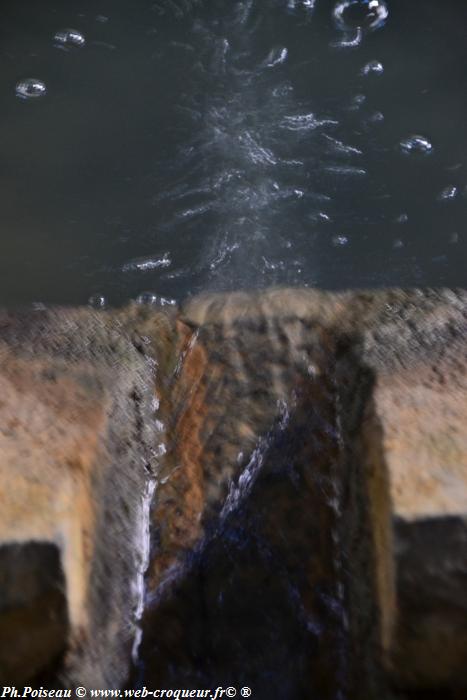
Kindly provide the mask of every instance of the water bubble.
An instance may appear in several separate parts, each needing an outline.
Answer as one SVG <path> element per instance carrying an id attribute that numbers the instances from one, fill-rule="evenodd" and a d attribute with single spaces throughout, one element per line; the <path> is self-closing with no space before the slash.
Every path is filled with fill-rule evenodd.
<path id="1" fill-rule="evenodd" d="M 437 197 L 438 201 L 447 201 L 452 200 L 456 198 L 458 193 L 458 188 L 453 185 L 448 185 L 441 191 Z"/>
<path id="2" fill-rule="evenodd" d="M 401 140 L 400 145 L 401 151 L 405 154 L 411 154 L 426 155 L 432 152 L 433 148 L 432 144 L 426 137 L 419 135 L 413 135 Z"/>
<path id="3" fill-rule="evenodd" d="M 55 42 L 60 46 L 60 48 L 76 47 L 80 48 L 84 46 L 86 42 L 84 37 L 78 30 L 72 29 L 62 29 L 57 32 L 54 37 Z"/>
<path id="4" fill-rule="evenodd" d="M 46 86 L 44 82 L 38 79 L 34 78 L 29 78 L 18 82 L 16 86 L 16 95 L 23 99 L 38 98 L 43 96 L 46 94 L 47 90 Z"/>
<path id="5" fill-rule="evenodd" d="M 384 66 L 380 61 L 376 60 L 372 60 L 365 65 L 362 69 L 361 74 L 365 76 L 378 76 L 383 74 L 384 70 Z"/>
<path id="6" fill-rule="evenodd" d="M 316 0 L 288 0 L 287 7 L 288 11 L 295 11 L 298 7 L 302 7 L 306 11 L 311 13 L 314 9 L 316 4 Z"/>
<path id="7" fill-rule="evenodd" d="M 395 223 L 402 224 L 404 224 L 408 222 L 408 216 L 406 213 L 402 213 L 395 218 Z"/>
<path id="8" fill-rule="evenodd" d="M 385 118 L 383 113 L 379 111 L 377 111 L 373 113 L 368 117 L 367 122 L 370 124 L 377 124 L 383 122 Z"/>
<path id="9" fill-rule="evenodd" d="M 157 304 L 158 298 L 156 294 L 151 292 L 142 292 L 136 299 L 136 303 L 140 304 L 141 305 L 150 305 Z"/>
<path id="10" fill-rule="evenodd" d="M 107 306 L 107 302 L 106 298 L 102 295 L 101 295 L 95 294 L 97 295 L 92 295 L 88 300 L 88 305 L 95 309 L 101 309 L 106 307 Z"/>
<path id="11" fill-rule="evenodd" d="M 386 22 L 388 15 L 387 3 L 383 0 L 340 0 L 335 6 L 333 12 L 333 16 L 338 28 L 344 31 L 358 27 L 371 31 L 381 28 Z"/>
<path id="12" fill-rule="evenodd" d="M 140 305 L 144 305 L 159 306 L 163 307 L 166 306 L 176 306 L 176 300 L 160 296 L 155 293 L 150 291 L 140 293 L 136 299 L 136 303 Z"/>
<path id="13" fill-rule="evenodd" d="M 347 245 L 349 241 L 348 237 L 344 235 L 337 235 L 332 238 L 332 244 L 337 247 L 338 246 L 342 247 Z"/>

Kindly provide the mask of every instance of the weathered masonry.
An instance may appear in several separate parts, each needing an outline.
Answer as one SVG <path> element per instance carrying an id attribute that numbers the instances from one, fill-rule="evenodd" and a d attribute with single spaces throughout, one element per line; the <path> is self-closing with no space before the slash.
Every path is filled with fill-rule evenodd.
<path id="1" fill-rule="evenodd" d="M 446 290 L 398 290 L 329 294 L 315 291 L 278 289 L 254 294 L 240 293 L 194 298 L 179 310 L 164 314 L 149 306 L 99 312 L 84 308 L 0 313 L 0 683 L 115 688 L 142 681 L 148 687 L 251 686 L 257 698 L 345 697 L 363 699 L 466 696 L 467 684 L 467 292 Z"/>

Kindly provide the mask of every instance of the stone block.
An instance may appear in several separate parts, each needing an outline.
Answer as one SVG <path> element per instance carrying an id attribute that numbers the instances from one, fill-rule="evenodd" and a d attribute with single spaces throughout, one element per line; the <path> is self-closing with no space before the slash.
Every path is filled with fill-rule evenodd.
<path id="1" fill-rule="evenodd" d="M 148 602 L 144 616 L 140 683 L 150 687 L 184 687 L 251 686 L 253 697 L 283 698 L 308 697 L 333 698 L 345 689 L 347 680 L 346 614 L 337 527 L 339 512 L 338 476 L 340 447 L 336 423 L 333 338 L 313 318 L 313 306 L 318 313 L 319 295 L 272 294 L 270 299 L 239 294 L 194 300 L 183 310 L 178 326 L 178 363 L 169 391 L 168 451 L 159 472 L 152 514 L 152 555 L 148 578 Z"/>
<path id="2" fill-rule="evenodd" d="M 378 646 L 392 683 L 398 688 L 463 692 L 467 687 L 467 296 L 464 292 L 429 291 L 423 292 L 390 292 L 354 298 L 353 336 L 348 333 L 341 349 L 339 383 L 343 397 L 346 427 L 345 438 L 353 481 L 347 506 L 360 513 L 350 528 L 361 549 L 349 539 L 349 555 L 353 560 L 354 619 L 361 645 L 369 627 L 362 626 L 362 610 L 379 621 Z M 362 583 L 374 566 L 376 606 L 364 601 L 372 596 L 372 586 Z M 368 555 L 362 554 L 362 542 L 370 544 Z"/>
<path id="3" fill-rule="evenodd" d="M 85 309 L 0 314 L 0 543 L 9 578 L 0 580 L 2 599 L 0 606 L 0 634 L 9 628 L 13 614 L 24 620 L 24 631 L 12 637 L 11 645 L 0 645 L 0 677 L 2 684 L 23 683 L 41 675 L 60 656 L 56 674 L 62 684 L 110 688 L 121 686 L 128 674 L 132 647 L 137 633 L 137 611 L 142 606 L 143 576 L 147 546 L 145 515 L 149 476 L 154 470 L 153 370 L 115 317 Z M 60 591 L 41 581 L 52 547 L 58 554 L 57 567 L 63 572 L 66 615 L 60 615 Z M 43 597 L 45 602 L 58 594 L 57 624 L 51 623 L 46 605 L 38 606 Z M 27 563 L 11 554 L 12 550 L 33 552 L 37 562 L 27 574 Z M 38 635 L 40 630 L 45 642 L 41 649 Z M 30 647 L 24 642 L 29 634 Z"/>

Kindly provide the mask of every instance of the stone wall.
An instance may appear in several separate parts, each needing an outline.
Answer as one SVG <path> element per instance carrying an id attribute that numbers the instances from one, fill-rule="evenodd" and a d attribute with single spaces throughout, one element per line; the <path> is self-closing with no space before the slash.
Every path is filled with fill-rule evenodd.
<path id="1" fill-rule="evenodd" d="M 149 688 L 251 686 L 255 698 L 383 698 L 433 692 L 461 699 L 467 691 L 467 292 L 445 290 L 360 292 L 336 294 L 281 289 L 261 293 L 199 296 L 168 315 L 137 305 L 120 310 L 61 309 L 0 314 L 0 682 L 105 688 L 145 685 Z"/>

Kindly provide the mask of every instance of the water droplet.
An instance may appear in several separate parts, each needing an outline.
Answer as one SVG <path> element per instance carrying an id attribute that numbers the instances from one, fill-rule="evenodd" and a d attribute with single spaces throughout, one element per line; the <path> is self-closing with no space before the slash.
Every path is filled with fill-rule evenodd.
<path id="1" fill-rule="evenodd" d="M 413 135 L 401 140 L 400 145 L 401 151 L 405 154 L 411 154 L 426 155 L 432 152 L 433 148 L 432 144 L 426 137 L 419 135 Z"/>
<path id="2" fill-rule="evenodd" d="M 437 197 L 438 201 L 447 201 L 452 200 L 456 198 L 458 194 L 458 188 L 453 185 L 449 185 L 442 190 Z"/>
<path id="3" fill-rule="evenodd" d="M 86 42 L 84 37 L 78 30 L 72 29 L 62 29 L 57 32 L 54 37 L 55 42 L 60 46 L 60 48 L 76 47 L 80 48 L 84 46 Z"/>
<path id="4" fill-rule="evenodd" d="M 34 78 L 29 78 L 18 82 L 16 86 L 16 95 L 23 99 L 37 98 L 45 95 L 47 91 L 46 86 L 44 82 L 38 79 Z"/>
<path id="5" fill-rule="evenodd" d="M 343 235 L 337 235 L 332 238 L 332 244 L 337 247 L 338 246 L 346 246 L 349 242 L 349 240 L 347 236 Z"/>
<path id="6" fill-rule="evenodd" d="M 105 297 L 101 295 L 95 294 L 97 295 L 92 295 L 88 300 L 88 305 L 95 309 L 101 309 L 106 307 L 107 305 L 107 301 Z"/>
<path id="7" fill-rule="evenodd" d="M 333 12 L 334 19 L 339 29 L 344 30 L 360 27 L 369 31 L 373 31 L 382 27 L 386 22 L 388 15 L 387 3 L 383 0 L 340 0 L 335 6 Z"/>
<path id="8" fill-rule="evenodd" d="M 362 69 L 361 74 L 365 76 L 378 76 L 383 74 L 384 70 L 384 66 L 380 61 L 376 60 L 372 60 L 365 65 Z"/>

